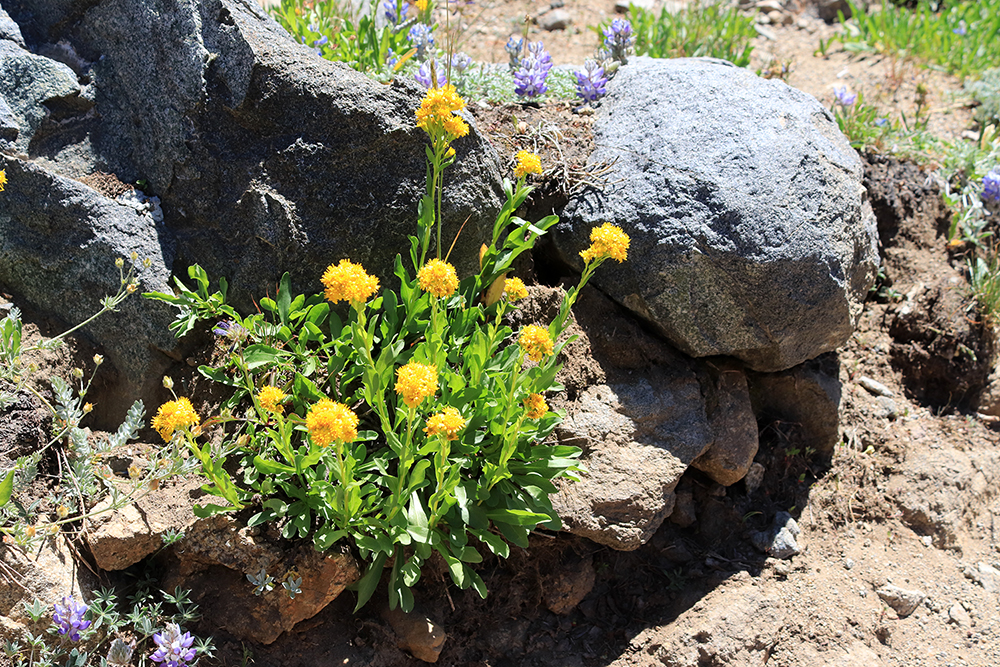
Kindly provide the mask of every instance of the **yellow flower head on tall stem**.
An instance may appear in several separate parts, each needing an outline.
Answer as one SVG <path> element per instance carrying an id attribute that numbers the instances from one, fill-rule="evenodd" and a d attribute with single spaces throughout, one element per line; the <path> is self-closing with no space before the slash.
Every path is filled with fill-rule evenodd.
<path id="1" fill-rule="evenodd" d="M 415 0 L 415 5 L 418 11 L 423 12 L 427 10 L 428 6 L 429 0 Z"/>
<path id="2" fill-rule="evenodd" d="M 456 138 L 467 136 L 469 129 L 467 124 L 460 116 L 455 116 L 453 112 L 459 111 L 465 108 L 465 103 L 451 84 L 440 87 L 432 87 L 428 89 L 425 96 L 416 112 L 417 126 L 427 132 L 433 142 L 441 140 L 448 144 Z"/>
<path id="3" fill-rule="evenodd" d="M 435 394 L 437 390 L 437 370 L 435 366 L 415 362 L 411 362 L 397 369 L 397 381 L 395 387 L 395 391 L 402 396 L 404 403 L 411 408 L 415 408 L 426 398 Z"/>
<path id="4" fill-rule="evenodd" d="M 367 302 L 380 286 L 378 278 L 367 274 L 363 267 L 344 258 L 336 265 L 330 265 L 325 271 L 321 281 L 325 288 L 325 296 L 330 302 L 335 303 L 346 301 L 357 307 Z"/>
<path id="5" fill-rule="evenodd" d="M 419 270 L 417 276 L 420 288 L 437 297 L 447 297 L 455 292 L 459 283 L 455 268 L 450 264 L 439 259 L 432 259 Z"/>
<path id="6" fill-rule="evenodd" d="M 181 398 L 162 404 L 152 422 L 152 428 L 160 434 L 164 441 L 169 442 L 175 430 L 190 427 L 200 423 L 200 419 L 188 398 L 182 396 Z"/>
<path id="7" fill-rule="evenodd" d="M 554 344 L 550 337 L 548 330 L 538 325 L 528 325 L 522 331 L 519 338 L 519 345 L 525 352 L 532 361 L 538 362 L 545 356 L 553 354 Z"/>
<path id="8" fill-rule="evenodd" d="M 345 404 L 335 402 L 327 398 L 323 398 L 309 409 L 306 418 L 306 427 L 314 443 L 324 448 L 335 442 L 350 443 L 357 437 L 357 429 L 359 420 L 355 413 Z"/>
<path id="9" fill-rule="evenodd" d="M 443 434 L 446 440 L 452 441 L 458 439 L 458 432 L 465 426 L 466 421 L 455 407 L 448 406 L 443 411 L 428 418 L 427 425 L 424 430 L 429 437 Z"/>
<path id="10" fill-rule="evenodd" d="M 517 163 L 514 170 L 514 176 L 519 179 L 529 174 L 541 174 L 542 172 L 540 157 L 536 154 L 526 150 L 521 150 L 516 155 Z"/>
<path id="11" fill-rule="evenodd" d="M 591 246 L 585 250 L 580 252 L 581 257 L 588 263 L 596 259 L 611 258 L 621 263 L 627 259 L 627 252 L 630 242 L 629 236 L 619 227 L 610 223 L 605 223 L 600 226 L 592 229 L 590 236 Z"/>
<path id="12" fill-rule="evenodd" d="M 257 395 L 258 401 L 263 409 L 266 411 L 281 415 L 283 414 L 283 407 L 282 402 L 286 399 L 286 394 L 276 387 L 268 385 L 262 388 Z"/>
<path id="13" fill-rule="evenodd" d="M 0 170 L 0 191 L 3 191 L 7 180 L 5 172 L 5 170 Z"/>
<path id="14" fill-rule="evenodd" d="M 538 393 L 532 393 L 523 401 L 526 409 L 526 418 L 538 420 L 547 413 L 549 408 L 543 396 Z"/>
<path id="15" fill-rule="evenodd" d="M 527 297 L 528 293 L 525 284 L 520 278 L 515 277 L 504 280 L 504 294 L 509 301 L 516 301 Z"/>

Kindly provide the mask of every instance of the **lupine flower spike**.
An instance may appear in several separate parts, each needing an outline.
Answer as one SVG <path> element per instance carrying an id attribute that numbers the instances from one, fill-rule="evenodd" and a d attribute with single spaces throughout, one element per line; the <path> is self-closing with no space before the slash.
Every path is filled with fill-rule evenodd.
<path id="1" fill-rule="evenodd" d="M 1000 167 L 995 167 L 986 174 L 983 179 L 983 188 L 982 197 L 984 201 L 993 202 L 1000 204 Z"/>
<path id="2" fill-rule="evenodd" d="M 627 64 L 627 56 L 635 42 L 631 24 L 628 20 L 620 18 L 614 18 L 610 26 L 603 29 L 603 33 L 605 38 L 603 43 L 605 48 L 612 59 L 617 61 L 623 65 Z"/>
<path id="3" fill-rule="evenodd" d="M 608 82 L 604 69 L 595 60 L 587 60 L 584 66 L 584 70 L 575 72 L 577 80 L 577 94 L 583 101 L 592 103 L 597 101 L 606 94 L 606 86 Z"/>
<path id="4" fill-rule="evenodd" d="M 153 640 L 157 648 L 149 658 L 154 662 L 161 663 L 166 667 L 184 667 L 194 661 L 197 652 L 192 646 L 195 638 L 188 632 L 182 632 L 179 626 L 173 623 L 168 623 L 164 632 L 153 634 Z"/>
<path id="5" fill-rule="evenodd" d="M 430 89 L 432 86 L 432 71 L 431 62 L 433 62 L 429 60 L 421 64 L 413 78 L 425 88 Z M 438 60 L 434 62 L 433 71 L 437 81 L 433 87 L 441 88 L 445 86 L 447 82 L 445 65 Z"/>
<path id="6" fill-rule="evenodd" d="M 415 56 L 418 60 L 422 60 L 426 58 L 428 54 L 428 49 L 433 46 L 435 41 L 432 27 L 425 24 L 419 23 L 412 26 L 409 31 L 407 37 L 410 42 L 417 50 Z"/>
<path id="7" fill-rule="evenodd" d="M 509 58 L 509 67 L 511 72 L 516 72 L 520 67 L 521 59 L 521 55 L 524 45 L 524 39 L 520 37 L 511 36 L 508 40 L 505 46 L 505 50 L 508 54 Z"/>
<path id="8" fill-rule="evenodd" d="M 80 641 L 80 632 L 90 627 L 92 621 L 84 620 L 84 616 L 88 610 L 88 606 L 80 601 L 76 601 L 73 596 L 66 596 L 54 605 L 53 622 L 57 625 L 59 635 L 68 636 L 70 641 L 75 642 Z"/>
<path id="9" fill-rule="evenodd" d="M 514 74 L 515 92 L 520 97 L 533 98 L 543 94 L 547 91 L 546 79 L 553 65 L 550 54 L 545 50 L 542 42 L 533 42 L 528 47 L 528 53 L 520 62 L 520 66 Z"/>

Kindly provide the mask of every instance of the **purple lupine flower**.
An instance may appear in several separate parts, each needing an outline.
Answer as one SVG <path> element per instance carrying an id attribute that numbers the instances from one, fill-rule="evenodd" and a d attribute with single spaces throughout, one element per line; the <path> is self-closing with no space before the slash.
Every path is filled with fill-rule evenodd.
<path id="1" fill-rule="evenodd" d="M 505 46 L 505 50 L 509 56 L 509 66 L 511 72 L 515 72 L 520 68 L 521 54 L 524 44 L 524 39 L 520 37 L 510 36 Z"/>
<path id="2" fill-rule="evenodd" d="M 451 69 L 459 75 L 462 75 L 472 62 L 472 58 L 463 52 L 459 52 L 452 55 L 451 62 Z"/>
<path id="3" fill-rule="evenodd" d="M 153 634 L 153 641 L 158 647 L 150 657 L 153 662 L 163 663 L 163 667 L 184 667 L 196 657 L 196 651 L 192 646 L 195 638 L 188 632 L 181 632 L 179 625 L 172 623 L 168 623 L 164 632 Z"/>
<path id="4" fill-rule="evenodd" d="M 858 97 L 856 93 L 850 93 L 846 87 L 838 87 L 834 89 L 834 95 L 836 103 L 845 108 L 852 106 L 854 104 Z"/>
<path id="5" fill-rule="evenodd" d="M 383 4 L 384 14 L 385 18 L 393 25 L 397 25 L 404 20 L 409 8 L 409 3 L 404 0 L 401 5 L 397 5 L 396 0 L 384 0 Z"/>
<path id="6" fill-rule="evenodd" d="M 432 87 L 432 74 L 431 61 L 425 61 L 414 75 L 416 81 L 428 89 Z M 433 69 L 436 76 L 437 82 L 436 87 L 443 87 L 447 82 L 445 67 L 443 63 L 439 60 L 434 60 L 434 65 Z"/>
<path id="7" fill-rule="evenodd" d="M 117 667 L 124 667 L 131 665 L 132 657 L 135 646 L 135 641 L 128 643 L 117 637 L 112 643 L 109 648 L 106 659 L 108 664 Z"/>
<path id="8" fill-rule="evenodd" d="M 85 603 L 76 601 L 73 596 L 64 596 L 61 601 L 54 604 L 53 622 L 58 626 L 58 634 L 67 635 L 71 642 L 76 642 L 80 640 L 80 632 L 89 628 L 92 622 L 83 618 L 89 608 Z"/>
<path id="9" fill-rule="evenodd" d="M 635 38 L 632 31 L 632 26 L 628 20 L 620 18 L 614 18 L 610 26 L 603 29 L 604 39 L 603 43 L 612 59 L 619 61 L 622 65 L 627 64 L 627 56 L 635 42 Z"/>
<path id="10" fill-rule="evenodd" d="M 521 60 L 520 67 L 514 74 L 515 92 L 518 96 L 532 98 L 545 93 L 548 89 L 545 82 L 552 65 L 551 57 L 544 47 L 542 42 L 534 42 L 528 45 L 528 54 Z"/>
<path id="11" fill-rule="evenodd" d="M 982 197 L 984 201 L 991 202 L 1000 203 L 1000 167 L 995 167 L 988 172 L 983 178 L 983 188 Z"/>
<path id="12" fill-rule="evenodd" d="M 398 60 L 398 58 L 394 52 L 390 47 L 387 51 L 386 62 L 386 66 L 390 69 L 394 69 Z"/>
<path id="13" fill-rule="evenodd" d="M 881 117 L 883 118 L 877 118 L 874 122 L 875 125 L 879 127 L 884 127 L 888 126 L 889 122 L 888 118 L 887 118 Z"/>
<path id="14" fill-rule="evenodd" d="M 433 28 L 427 24 L 417 23 L 412 26 L 408 33 L 407 38 L 418 51 L 415 55 L 418 60 L 423 60 L 426 56 L 427 51 L 429 47 L 433 46 L 434 42 Z"/>
<path id="15" fill-rule="evenodd" d="M 586 102 L 595 102 L 606 94 L 606 87 L 608 80 L 605 75 L 604 69 L 595 60 L 586 60 L 584 66 L 584 70 L 575 72 L 577 80 L 577 95 Z"/>

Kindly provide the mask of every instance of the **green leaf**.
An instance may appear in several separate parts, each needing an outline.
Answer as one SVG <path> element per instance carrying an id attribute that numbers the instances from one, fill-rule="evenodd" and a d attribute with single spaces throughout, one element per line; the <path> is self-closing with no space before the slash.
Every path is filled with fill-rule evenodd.
<path id="1" fill-rule="evenodd" d="M 214 504 L 199 505 L 195 504 L 193 507 L 193 512 L 197 518 L 206 518 L 221 513 L 234 511 L 240 508 L 233 506 L 225 506 Z"/>
<path id="2" fill-rule="evenodd" d="M 383 551 L 378 553 L 366 572 L 356 584 L 356 588 L 358 595 L 358 599 L 354 611 L 356 612 L 364 606 L 375 591 L 381 577 L 388 554 L 389 553 Z"/>
<path id="3" fill-rule="evenodd" d="M 15 472 L 14 468 L 8 472 L 6 476 L 0 484 L 0 507 L 3 507 L 9 501 L 12 494 L 13 486 L 13 481 Z"/>
<path id="4" fill-rule="evenodd" d="M 279 473 L 292 474 L 296 472 L 293 467 L 271 460 L 266 460 L 257 455 L 253 459 L 255 469 L 266 475 L 271 475 Z"/>
<path id="5" fill-rule="evenodd" d="M 289 326 L 289 314 L 291 302 L 291 283 L 290 274 L 287 272 L 283 274 L 279 284 L 277 303 L 277 314 L 282 325 Z"/>
<path id="6" fill-rule="evenodd" d="M 348 535 L 347 530 L 337 530 L 328 524 L 316 532 L 314 536 L 314 543 L 317 550 L 324 551 L 331 547 L 342 538 Z"/>
<path id="7" fill-rule="evenodd" d="M 259 344 L 249 345 L 245 350 L 243 354 L 248 370 L 253 370 L 266 365 L 275 363 L 281 354 L 278 350 L 270 346 Z"/>

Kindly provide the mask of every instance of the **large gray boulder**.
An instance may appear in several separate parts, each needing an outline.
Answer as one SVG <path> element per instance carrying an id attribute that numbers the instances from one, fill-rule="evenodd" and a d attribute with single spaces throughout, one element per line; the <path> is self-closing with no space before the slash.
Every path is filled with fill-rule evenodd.
<path id="1" fill-rule="evenodd" d="M 12 147 L 22 152 L 26 152 L 37 129 L 49 115 L 47 104 L 63 98 L 78 96 L 81 90 L 76 75 L 68 66 L 50 59 L 32 54 L 14 41 L 0 38 L 0 129 L 0 138 L 11 143 Z"/>
<path id="2" fill-rule="evenodd" d="M 156 232 L 176 248 L 175 270 L 182 274 L 188 264 L 199 262 L 212 277 L 226 276 L 236 305 L 249 310 L 253 299 L 271 292 L 283 271 L 291 271 L 295 290 L 317 292 L 324 267 L 348 256 L 390 282 L 394 255 L 409 248 L 405 236 L 414 232 L 417 202 L 424 190 L 426 135 L 414 126 L 421 90 L 411 80 L 382 85 L 342 65 L 323 60 L 291 38 L 251 0 L 178 1 L 118 0 L 96 3 L 73 0 L 11 0 L 4 5 L 36 52 L 50 54 L 77 70 L 82 90 L 75 100 L 65 97 L 32 132 L 29 158 L 63 175 L 78 179 L 97 171 L 113 173 L 124 183 L 145 182 L 144 190 L 161 198 L 164 218 Z M 490 145 L 475 130 L 455 143 L 459 160 L 445 174 L 445 235 L 448 245 L 462 223 L 468 220 L 452 257 L 467 258 L 470 266 L 501 202 L 499 160 Z"/>
<path id="3" fill-rule="evenodd" d="M 862 183 L 862 163 L 830 115 L 812 96 L 721 61 L 705 59 L 658 60 L 637 57 L 620 70 L 595 118 L 595 149 L 589 163 L 616 161 L 605 191 L 587 191 L 570 199 L 556 234 L 556 246 L 565 260 L 582 269 L 578 252 L 587 246 L 590 229 L 606 220 L 621 226 L 633 239 L 627 263 L 601 268 L 593 282 L 615 299 L 654 324 L 676 347 L 693 356 L 732 355 L 758 371 L 781 371 L 840 346 L 852 332 L 877 269 L 876 226 Z"/>

